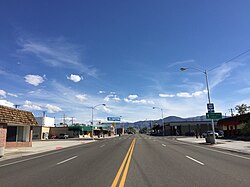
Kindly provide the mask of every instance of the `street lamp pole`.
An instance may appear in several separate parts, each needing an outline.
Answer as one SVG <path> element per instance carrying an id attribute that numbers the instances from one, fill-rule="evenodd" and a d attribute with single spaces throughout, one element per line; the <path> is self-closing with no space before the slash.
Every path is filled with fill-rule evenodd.
<path id="1" fill-rule="evenodd" d="M 164 137 L 165 135 L 165 129 L 164 124 L 163 113 L 163 109 L 158 107 L 153 107 L 153 109 L 160 109 L 161 110 L 161 114 L 162 118 L 161 118 L 163 126 L 163 133 L 162 133 Z"/>
<path id="2" fill-rule="evenodd" d="M 99 106 L 104 105 L 102 106 L 106 106 L 106 104 L 100 104 L 96 105 L 92 107 L 91 106 L 92 116 L 91 122 L 92 124 L 91 123 L 92 127 L 91 130 L 92 128 L 92 138 L 94 141 L 94 124 L 93 123 L 94 119 L 94 115 L 93 112 L 94 114 L 94 109 Z"/>
<path id="3" fill-rule="evenodd" d="M 193 69 L 197 71 L 202 72 L 205 76 L 207 91 L 208 99 L 208 103 L 211 104 L 210 92 L 209 88 L 208 79 L 208 75 L 206 70 L 203 70 L 205 71 L 195 68 L 180 68 L 181 71 L 184 71 L 189 69 Z M 212 130 L 213 134 L 213 142 L 211 143 L 215 144 L 216 143 L 215 138 L 215 134 L 214 121 L 215 120 L 211 119 Z"/>

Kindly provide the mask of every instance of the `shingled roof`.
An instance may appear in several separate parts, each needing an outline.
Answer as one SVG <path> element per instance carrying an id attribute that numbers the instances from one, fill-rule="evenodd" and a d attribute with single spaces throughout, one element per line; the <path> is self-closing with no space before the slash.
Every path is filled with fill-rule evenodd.
<path id="1" fill-rule="evenodd" d="M 35 119 L 33 114 L 30 112 L 16 109 L 0 105 L 0 123 L 9 123 L 22 125 L 33 126 L 37 125 L 37 123 Z"/>

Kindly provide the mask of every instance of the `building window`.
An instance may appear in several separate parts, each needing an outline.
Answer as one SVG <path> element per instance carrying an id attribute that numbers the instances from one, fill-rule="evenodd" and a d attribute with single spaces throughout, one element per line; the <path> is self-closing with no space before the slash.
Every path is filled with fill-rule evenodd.
<path id="1" fill-rule="evenodd" d="M 7 126 L 7 134 L 6 141 L 9 142 L 16 142 L 17 128 L 16 126 Z"/>
<path id="2" fill-rule="evenodd" d="M 9 142 L 26 142 L 25 131 L 24 133 L 25 129 L 23 126 L 7 126 L 7 134 L 6 141 Z"/>

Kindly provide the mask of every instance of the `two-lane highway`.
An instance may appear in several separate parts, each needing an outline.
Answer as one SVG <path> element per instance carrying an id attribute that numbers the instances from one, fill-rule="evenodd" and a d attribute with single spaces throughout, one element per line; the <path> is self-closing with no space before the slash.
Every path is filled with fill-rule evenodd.
<path id="1" fill-rule="evenodd" d="M 211 149 L 207 147 L 179 142 L 166 137 L 155 137 L 137 134 L 135 135 L 127 135 L 120 137 L 105 140 L 42 154 L 19 159 L 4 161 L 0 162 L 0 186 L 33 186 L 98 186 L 102 187 L 113 186 L 176 186 L 250 186 L 250 157 L 222 151 Z"/>

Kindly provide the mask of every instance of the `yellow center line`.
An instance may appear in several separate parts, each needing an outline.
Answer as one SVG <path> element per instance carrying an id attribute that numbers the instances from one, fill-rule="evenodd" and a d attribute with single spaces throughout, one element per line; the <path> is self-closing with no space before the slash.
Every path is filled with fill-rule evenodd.
<path id="1" fill-rule="evenodd" d="M 131 144 L 127 153 L 120 167 L 114 180 L 111 186 L 112 187 L 116 187 L 119 180 L 121 174 L 124 168 L 126 162 L 129 156 L 133 146 L 134 146 L 135 140 L 136 139 L 134 139 Z"/>
<path id="2" fill-rule="evenodd" d="M 135 138 L 134 140 L 131 152 L 130 153 L 126 166 L 121 180 L 119 187 L 124 187 L 128 171 L 129 167 L 133 152 L 135 143 Z"/>

